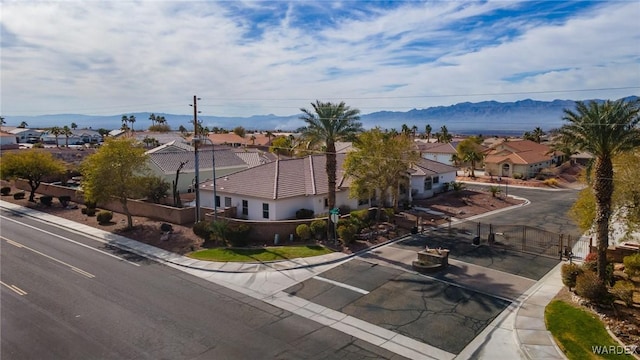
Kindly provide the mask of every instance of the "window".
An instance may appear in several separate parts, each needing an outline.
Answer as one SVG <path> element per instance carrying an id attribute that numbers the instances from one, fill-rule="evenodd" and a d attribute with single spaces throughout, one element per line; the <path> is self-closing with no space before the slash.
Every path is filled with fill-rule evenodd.
<path id="1" fill-rule="evenodd" d="M 324 198 L 324 206 L 326 209 L 329 205 L 328 200 L 328 198 Z"/>
<path id="2" fill-rule="evenodd" d="M 432 189 L 432 178 L 430 177 L 426 177 L 424 183 L 424 190 L 427 191 Z"/>
<path id="3" fill-rule="evenodd" d="M 215 199 L 215 205 L 216 207 L 220 207 L 220 196 L 216 196 Z"/>
<path id="4" fill-rule="evenodd" d="M 439 176 L 436 176 L 432 178 L 432 183 L 434 184 L 438 184 L 439 182 Z"/>
<path id="5" fill-rule="evenodd" d="M 269 219 L 269 205 L 268 203 L 264 203 L 262 204 L 263 210 L 263 218 L 268 219 Z"/>
<path id="6" fill-rule="evenodd" d="M 246 200 L 242 200 L 242 215 L 247 216 L 248 216 L 248 201 Z"/>
<path id="7" fill-rule="evenodd" d="M 229 197 L 225 197 L 225 207 L 231 207 L 231 198 Z"/>

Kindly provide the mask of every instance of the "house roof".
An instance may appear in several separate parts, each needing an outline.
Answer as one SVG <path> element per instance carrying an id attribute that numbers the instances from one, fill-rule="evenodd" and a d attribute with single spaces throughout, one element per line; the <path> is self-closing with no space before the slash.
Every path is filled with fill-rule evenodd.
<path id="1" fill-rule="evenodd" d="M 430 176 L 448 173 L 457 171 L 457 168 L 453 166 L 439 162 L 427 159 L 421 158 L 416 164 L 412 165 L 408 172 L 412 175 L 421 176 Z"/>
<path id="2" fill-rule="evenodd" d="M 543 144 L 539 144 L 533 141 L 527 140 L 522 140 L 518 141 L 513 141 L 503 142 L 494 146 L 487 151 L 487 154 L 484 160 L 485 163 L 500 163 L 509 162 L 522 165 L 527 164 L 533 164 L 551 160 L 553 156 L 549 147 Z"/>
<path id="3" fill-rule="evenodd" d="M 155 153 L 178 152 L 180 151 L 191 152 L 195 151 L 193 147 L 181 141 L 174 140 L 174 141 L 169 142 L 149 150 L 145 153 L 150 154 Z"/>
<path id="4" fill-rule="evenodd" d="M 134 131 L 133 134 L 134 138 L 139 141 L 143 141 L 146 137 L 156 139 L 160 144 L 164 144 L 172 142 L 176 142 L 177 143 L 181 142 L 188 143 L 184 138 L 180 132 L 173 131 L 171 132 L 165 132 L 143 131 Z"/>
<path id="5" fill-rule="evenodd" d="M 149 153 L 149 161 L 151 162 L 165 173 L 171 173 L 176 171 L 182 162 L 187 162 L 183 168 L 184 171 L 195 171 L 195 160 L 193 152 L 183 151 L 177 151 L 173 152 L 165 152 Z M 246 163 L 231 150 L 215 150 L 215 165 L 216 169 L 230 167 L 247 167 Z M 199 167 L 201 171 L 211 170 L 213 160 L 211 151 L 204 150 L 199 152 Z"/>
<path id="6" fill-rule="evenodd" d="M 282 160 L 278 160 L 231 174 L 216 180 L 216 190 L 223 193 L 229 193 L 265 199 L 280 199 L 301 196 L 310 196 L 328 193 L 328 184 L 326 170 L 326 157 L 322 155 L 312 155 L 307 157 Z M 337 189 L 343 186 L 348 186 L 348 182 L 344 177 L 342 166 L 345 156 L 338 153 L 337 158 Z M 212 184 L 207 184 L 206 189 L 211 188 Z"/>
<path id="7" fill-rule="evenodd" d="M 416 142 L 418 150 L 422 153 L 431 153 L 452 154 L 456 154 L 457 152 L 456 148 L 457 144 L 453 142 L 449 143 L 428 143 Z"/>

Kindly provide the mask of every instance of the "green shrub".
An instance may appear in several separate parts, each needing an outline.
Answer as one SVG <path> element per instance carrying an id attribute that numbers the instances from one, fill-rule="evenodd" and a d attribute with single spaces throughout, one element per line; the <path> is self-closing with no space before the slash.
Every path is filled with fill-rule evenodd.
<path id="1" fill-rule="evenodd" d="M 317 238 L 321 238 L 326 234 L 327 228 L 327 224 L 325 220 L 321 220 L 319 219 L 311 222 L 310 227 L 310 229 L 313 235 Z"/>
<path id="2" fill-rule="evenodd" d="M 352 224 L 351 219 L 347 218 L 340 218 L 337 223 L 336 226 L 336 228 L 342 226 L 347 226 Z"/>
<path id="3" fill-rule="evenodd" d="M 20 199 L 24 199 L 26 194 L 24 193 L 26 192 L 17 192 L 19 193 L 14 193 L 13 198 L 14 196 L 14 199 L 18 200 Z"/>
<path id="4" fill-rule="evenodd" d="M 38 142 L 34 144 L 33 143 L 32 148 L 44 148 L 44 144 L 40 142 Z"/>
<path id="5" fill-rule="evenodd" d="M 625 268 L 625 273 L 631 277 L 639 276 L 640 274 L 640 253 L 636 253 L 636 254 L 624 257 L 623 261 Z"/>
<path id="6" fill-rule="evenodd" d="M 623 301 L 627 307 L 632 306 L 633 302 L 633 293 L 635 289 L 633 282 L 625 280 L 617 281 L 611 290 L 611 293 L 617 298 Z"/>
<path id="7" fill-rule="evenodd" d="M 497 194 L 501 192 L 501 189 L 497 186 L 491 186 L 490 185 L 489 190 L 493 197 L 496 197 Z"/>
<path id="8" fill-rule="evenodd" d="M 597 303 L 602 303 L 606 300 L 608 293 L 606 286 L 598 277 L 594 272 L 590 271 L 586 271 L 581 274 L 577 276 L 576 283 L 575 292 L 582 297 L 592 302 Z"/>
<path id="9" fill-rule="evenodd" d="M 305 209 L 303 208 L 296 211 L 296 219 L 309 219 L 313 218 L 314 214 L 314 211 L 309 209 Z"/>
<path id="10" fill-rule="evenodd" d="M 212 231 L 210 227 L 211 223 L 204 221 L 200 221 L 202 222 L 198 222 L 193 225 L 192 229 L 195 235 L 205 240 L 206 241 L 211 240 L 211 235 Z"/>
<path id="11" fill-rule="evenodd" d="M 558 180 L 555 178 L 550 178 L 543 181 L 544 185 L 552 187 L 554 187 L 558 186 Z"/>
<path id="12" fill-rule="evenodd" d="M 46 206 L 51 206 L 53 201 L 53 197 L 48 195 L 45 195 L 40 197 L 40 202 Z"/>
<path id="13" fill-rule="evenodd" d="M 59 196 L 58 199 L 61 205 L 61 206 L 66 208 L 69 204 L 71 200 L 71 197 L 67 195 L 61 195 L 63 196 Z"/>
<path id="14" fill-rule="evenodd" d="M 86 215 L 89 216 L 94 216 L 96 213 L 96 209 L 94 208 L 82 208 L 81 212 Z"/>
<path id="15" fill-rule="evenodd" d="M 519 173 L 513 173 L 513 178 L 516 179 L 523 179 L 523 174 Z"/>
<path id="16" fill-rule="evenodd" d="M 359 210 L 355 210 L 350 212 L 350 218 L 359 222 L 365 223 L 369 221 L 370 219 L 369 210 L 367 209 L 363 209 Z"/>
<path id="17" fill-rule="evenodd" d="M 4 196 L 5 196 L 9 195 L 11 191 L 11 187 L 3 187 L 0 189 L 0 193 Z"/>
<path id="18" fill-rule="evenodd" d="M 306 224 L 301 224 L 296 227 L 296 232 L 297 236 L 303 240 L 308 240 L 311 236 L 311 231 L 310 227 Z"/>
<path id="19" fill-rule="evenodd" d="M 339 213 L 342 214 L 349 214 L 351 211 L 351 209 L 349 205 L 343 205 L 339 206 Z"/>
<path id="20" fill-rule="evenodd" d="M 345 245 L 352 243 L 355 239 L 355 236 L 357 232 L 357 228 L 355 225 L 351 224 L 346 224 L 348 225 L 339 225 L 337 229 L 337 232 L 339 237 Z"/>
<path id="21" fill-rule="evenodd" d="M 99 224 L 105 224 L 109 223 L 112 220 L 113 216 L 113 212 L 106 210 L 102 210 L 97 213 L 96 218 Z"/>
<path id="22" fill-rule="evenodd" d="M 96 209 L 97 205 L 97 203 L 93 201 L 85 201 L 85 205 L 87 208 Z"/>
<path id="23" fill-rule="evenodd" d="M 160 230 L 163 232 L 172 232 L 173 230 L 173 228 L 171 224 L 166 223 L 162 223 L 160 226 Z"/>
<path id="24" fill-rule="evenodd" d="M 569 291 L 576 286 L 577 276 L 583 273 L 583 269 L 579 265 L 571 263 L 572 264 L 563 264 L 561 268 L 561 275 L 563 284 L 569 288 Z"/>
<path id="25" fill-rule="evenodd" d="M 242 247 L 246 246 L 249 242 L 249 232 L 251 231 L 251 227 L 249 225 L 240 223 L 242 224 L 230 224 L 228 230 L 226 239 L 232 247 Z"/>

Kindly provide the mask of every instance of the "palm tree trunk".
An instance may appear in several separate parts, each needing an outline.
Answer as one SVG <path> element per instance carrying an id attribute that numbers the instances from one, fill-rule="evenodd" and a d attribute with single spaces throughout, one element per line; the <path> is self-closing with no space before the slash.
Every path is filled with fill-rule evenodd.
<path id="1" fill-rule="evenodd" d="M 611 159 L 607 157 L 596 158 L 595 171 L 595 178 L 593 187 L 596 203 L 596 216 L 595 220 L 596 224 L 597 245 L 597 270 L 598 276 L 602 281 L 606 281 L 606 252 L 609 245 L 608 241 L 609 237 L 608 228 L 611 212 L 611 205 L 613 190 L 613 168 Z"/>
<path id="2" fill-rule="evenodd" d="M 326 147 L 326 168 L 328 179 L 328 205 L 329 209 L 333 209 L 335 206 L 335 201 L 336 195 L 335 191 L 336 187 L 336 169 L 337 165 L 335 149 L 335 144 L 332 142 L 327 142 Z M 334 226 L 329 216 L 327 230 L 327 240 L 332 239 L 332 235 Z"/>

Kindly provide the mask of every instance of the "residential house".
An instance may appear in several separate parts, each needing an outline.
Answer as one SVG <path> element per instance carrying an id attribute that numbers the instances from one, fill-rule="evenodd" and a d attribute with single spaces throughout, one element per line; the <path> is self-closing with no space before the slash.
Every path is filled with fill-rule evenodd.
<path id="1" fill-rule="evenodd" d="M 457 142 L 443 143 L 427 143 L 419 141 L 416 141 L 417 148 L 420 153 L 422 158 L 450 165 L 455 165 L 452 160 L 453 155 L 457 154 Z"/>
<path id="2" fill-rule="evenodd" d="M 148 166 L 154 176 L 158 176 L 171 184 L 175 181 L 177 171 L 182 164 L 184 164 L 178 177 L 178 183 L 177 190 L 181 193 L 187 193 L 192 191 L 195 187 L 195 155 L 192 147 L 188 145 L 178 142 L 173 142 L 159 147 L 146 152 L 149 157 Z M 208 149 L 202 149 L 198 152 L 199 164 L 199 181 L 210 181 L 213 177 L 213 163 L 215 157 L 215 171 L 216 177 L 228 175 L 246 169 L 250 166 L 245 162 L 230 149 L 216 149 L 213 152 L 210 146 Z"/>
<path id="3" fill-rule="evenodd" d="M 32 143 L 37 142 L 41 135 L 41 131 L 40 130 L 25 128 L 12 128 L 6 127 L 6 131 L 11 134 L 15 137 L 17 143 Z"/>
<path id="4" fill-rule="evenodd" d="M 71 130 L 71 133 L 68 138 L 62 134 L 57 135 L 57 146 L 63 146 L 67 144 L 72 145 L 83 145 L 89 143 L 98 143 L 102 142 L 102 136 L 96 131 L 88 129 L 78 129 L 74 130 Z M 47 131 L 42 132 L 39 140 L 45 144 L 56 144 L 56 136 L 47 130 Z"/>
<path id="5" fill-rule="evenodd" d="M 409 202 L 413 199 L 422 199 L 434 196 L 437 193 L 444 192 L 448 187 L 450 183 L 455 181 L 457 168 L 453 166 L 432 160 L 421 158 L 416 164 L 412 165 L 408 172 L 410 176 L 410 185 L 411 189 L 409 197 Z"/>
<path id="6" fill-rule="evenodd" d="M 488 149 L 484 160 L 485 168 L 485 174 L 490 175 L 506 177 L 517 177 L 521 176 L 525 179 L 535 177 L 541 169 L 557 165 L 558 159 L 557 154 L 552 151 L 549 146 L 528 140 L 509 140 L 496 145 Z"/>
<path id="7" fill-rule="evenodd" d="M 11 149 L 18 148 L 17 140 L 15 136 L 15 135 L 3 131 L 1 132 L 0 133 L 0 149 Z"/>
<path id="8" fill-rule="evenodd" d="M 237 216 L 244 219 L 269 221 L 295 219 L 296 212 L 302 208 L 313 210 L 315 214 L 323 214 L 329 212 L 328 201 L 328 184 L 326 170 L 326 155 L 311 155 L 306 157 L 282 160 L 278 160 L 221 177 L 216 177 L 216 208 L 223 208 L 236 207 Z M 354 209 L 370 206 L 368 201 L 364 202 L 349 198 L 349 182 L 346 178 L 342 166 L 345 156 L 337 154 L 336 207 L 345 206 Z M 200 190 L 202 207 L 213 208 L 213 185 L 212 180 L 202 184 Z"/>

